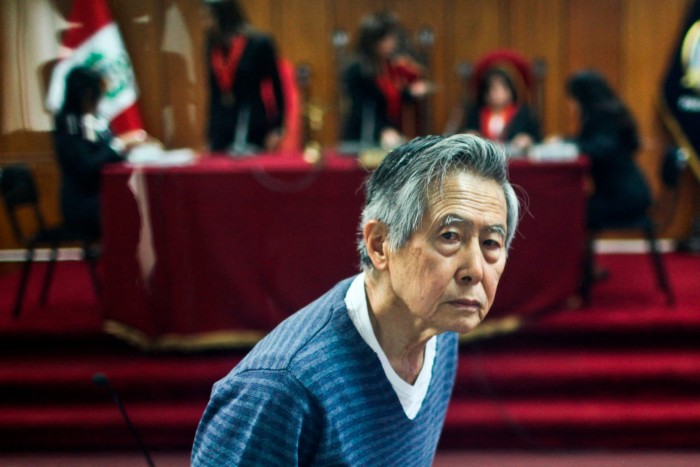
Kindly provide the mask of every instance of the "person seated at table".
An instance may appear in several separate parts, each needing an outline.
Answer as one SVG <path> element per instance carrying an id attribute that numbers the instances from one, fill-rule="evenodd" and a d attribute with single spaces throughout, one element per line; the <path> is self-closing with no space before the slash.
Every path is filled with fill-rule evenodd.
<path id="1" fill-rule="evenodd" d="M 635 156 L 640 146 L 640 142 L 636 123 L 631 113 L 600 73 L 594 70 L 582 70 L 570 76 L 566 84 L 567 102 L 579 128 L 572 141 L 578 146 L 580 153 L 588 157 L 593 185 L 593 190 L 588 200 L 587 215 L 587 222 L 589 230 L 596 230 L 613 221 L 635 218 L 644 213 L 650 206 L 652 201 L 650 189 L 644 176 L 635 161 Z"/>
<path id="2" fill-rule="evenodd" d="M 531 146 L 540 141 L 541 137 L 539 122 L 529 106 L 521 99 L 513 80 L 521 81 L 521 92 L 525 92 L 526 81 L 515 66 L 505 66 L 495 63 L 484 71 L 480 71 L 477 65 L 476 84 L 477 88 L 476 101 L 466 112 L 466 120 L 462 132 L 478 134 L 491 140 L 507 144 L 510 152 L 517 154 L 523 153 Z"/>
<path id="3" fill-rule="evenodd" d="M 208 64 L 210 97 L 209 102 L 207 134 L 210 150 L 214 152 L 244 153 L 275 150 L 279 146 L 283 129 L 283 118 L 285 105 L 278 67 L 277 52 L 272 38 L 252 28 L 245 18 L 243 11 L 235 0 L 207 1 L 207 10 L 210 14 L 210 20 L 206 55 Z"/>
<path id="4" fill-rule="evenodd" d="M 518 220 L 518 200 L 507 176 L 507 159 L 501 147 L 472 135 L 420 137 L 391 151 L 368 179 L 358 244 L 363 273 L 339 282 L 328 293 L 287 319 L 255 346 L 227 376 L 216 383 L 195 437 L 191 460 L 192 466 L 247 465 L 432 465 L 455 378 L 458 354 L 458 333 L 469 333 L 483 321 L 492 305 Z"/>
<path id="5" fill-rule="evenodd" d="M 407 55 L 397 53 L 399 24 L 395 16 L 387 12 L 381 12 L 364 17 L 360 23 L 356 43 L 356 53 L 352 62 L 343 72 L 343 90 L 349 99 L 349 110 L 342 125 L 341 139 L 345 142 L 358 142 L 364 146 L 381 146 L 388 149 L 395 147 L 406 140 L 401 131 L 401 119 L 402 103 L 407 100 L 425 97 L 431 90 L 430 84 L 422 78 L 423 68 L 417 62 Z"/>
<path id="6" fill-rule="evenodd" d="M 133 146 L 146 140 L 146 133 L 141 131 L 132 132 L 120 138 L 113 136 L 109 129 L 108 122 L 98 114 L 98 105 L 105 90 L 105 81 L 100 73 L 87 67 L 80 66 L 72 69 L 67 75 L 64 102 L 54 119 L 53 142 L 61 175 L 60 198 L 60 208 L 66 227 L 77 233 L 96 238 L 101 234 L 99 200 L 101 171 L 105 164 L 123 161 L 128 150 Z"/>

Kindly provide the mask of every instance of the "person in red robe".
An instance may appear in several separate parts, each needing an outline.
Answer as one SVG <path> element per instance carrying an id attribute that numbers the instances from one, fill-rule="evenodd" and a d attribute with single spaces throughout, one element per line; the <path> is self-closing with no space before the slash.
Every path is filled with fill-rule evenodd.
<path id="1" fill-rule="evenodd" d="M 210 96 L 207 133 L 210 149 L 215 152 L 245 153 L 275 150 L 278 146 L 282 135 L 285 104 L 278 66 L 276 47 L 271 37 L 253 29 L 247 21 L 241 8 L 235 0 L 223 0 L 208 3 L 210 26 L 207 41 L 207 50 Z M 272 106 L 266 101 L 262 88 L 264 83 L 271 83 L 274 97 Z"/>
<path id="2" fill-rule="evenodd" d="M 358 32 L 355 59 L 343 72 L 343 81 L 344 93 L 349 99 L 349 111 L 343 122 L 341 138 L 344 141 L 355 141 L 368 146 L 377 145 L 387 148 L 395 147 L 405 140 L 401 130 L 401 109 L 403 101 L 419 98 L 429 94 L 430 84 L 423 79 L 423 67 L 407 55 L 398 53 L 398 45 L 399 23 L 395 16 L 388 12 L 371 14 L 362 20 Z"/>
<path id="3" fill-rule="evenodd" d="M 532 145 L 540 141 L 541 135 L 539 122 L 522 95 L 526 93 L 530 79 L 528 66 L 518 58 L 504 52 L 487 55 L 476 67 L 475 80 L 477 90 L 476 102 L 470 105 L 466 113 L 466 120 L 461 132 L 477 134 L 489 139 L 508 145 L 511 153 L 523 153 Z"/>

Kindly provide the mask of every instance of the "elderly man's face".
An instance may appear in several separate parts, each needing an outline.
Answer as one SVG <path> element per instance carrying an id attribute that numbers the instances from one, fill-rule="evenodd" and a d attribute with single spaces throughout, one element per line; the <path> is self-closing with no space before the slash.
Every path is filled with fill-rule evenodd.
<path id="1" fill-rule="evenodd" d="M 504 192 L 496 182 L 480 178 L 468 173 L 459 173 L 447 179 L 444 190 L 432 196 L 421 226 L 403 247 L 396 251 L 388 253 L 388 268 L 396 305 L 407 308 L 419 329 L 431 329 L 438 332 L 453 331 L 464 333 L 471 331 L 484 319 L 494 300 L 498 282 L 504 269 L 506 258 L 505 242 L 507 211 Z"/>

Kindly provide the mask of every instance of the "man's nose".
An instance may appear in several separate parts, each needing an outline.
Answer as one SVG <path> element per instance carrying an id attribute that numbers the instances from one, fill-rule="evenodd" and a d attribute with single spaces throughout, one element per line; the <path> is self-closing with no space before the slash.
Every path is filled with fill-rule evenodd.
<path id="1" fill-rule="evenodd" d="M 456 280 L 460 283 L 464 284 L 477 283 L 481 281 L 483 276 L 483 263 L 484 259 L 482 253 L 480 242 L 478 238 L 474 238 L 463 246 L 459 254 L 459 264 L 456 273 Z"/>

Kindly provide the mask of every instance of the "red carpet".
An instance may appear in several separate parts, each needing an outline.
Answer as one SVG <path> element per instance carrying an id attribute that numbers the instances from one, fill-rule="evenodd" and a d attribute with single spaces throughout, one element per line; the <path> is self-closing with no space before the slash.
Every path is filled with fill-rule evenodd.
<path id="1" fill-rule="evenodd" d="M 700 348 L 697 344 L 700 337 L 700 257 L 671 254 L 666 256 L 670 277 L 679 301 L 675 309 L 666 308 L 662 293 L 656 289 L 648 257 L 641 255 L 607 255 L 600 262 L 611 271 L 611 279 L 594 287 L 592 307 L 576 310 L 560 310 L 537 317 L 515 333 L 463 346 L 458 379 L 443 438 L 443 446 L 452 448 L 593 449 L 648 449 L 697 448 L 700 444 Z"/>
<path id="2" fill-rule="evenodd" d="M 53 282 L 50 289 L 47 306 L 41 310 L 38 304 L 45 268 L 45 264 L 37 263 L 32 269 L 19 321 L 13 321 L 11 317 L 20 276 L 19 267 L 16 271 L 0 276 L 0 336 L 28 336 L 33 335 L 44 336 L 48 335 L 55 336 L 75 335 L 80 336 L 101 334 L 101 316 L 100 307 L 91 285 L 88 267 L 83 262 L 65 261 L 56 265 Z"/>
<path id="3" fill-rule="evenodd" d="M 676 309 L 666 308 L 662 294 L 656 289 L 646 255 L 607 255 L 600 261 L 612 272 L 609 280 L 594 287 L 592 307 L 586 309 L 560 310 L 538 316 L 511 334 L 464 343 L 457 382 L 441 444 L 444 449 L 692 449 L 700 445 L 700 295 L 700 257 L 672 254 L 665 256 L 678 301 Z M 188 448 L 214 382 L 225 374 L 243 354 L 235 351 L 194 354 L 145 354 L 101 333 L 100 314 L 84 264 L 60 263 L 47 308 L 37 309 L 38 290 L 30 289 L 26 306 L 18 323 L 11 320 L 10 312 L 18 277 L 11 273 L 0 278 L 0 450 L 71 448 L 75 449 L 134 448 L 134 443 L 108 393 L 90 382 L 95 371 L 107 373 L 148 446 L 155 448 Z"/>

